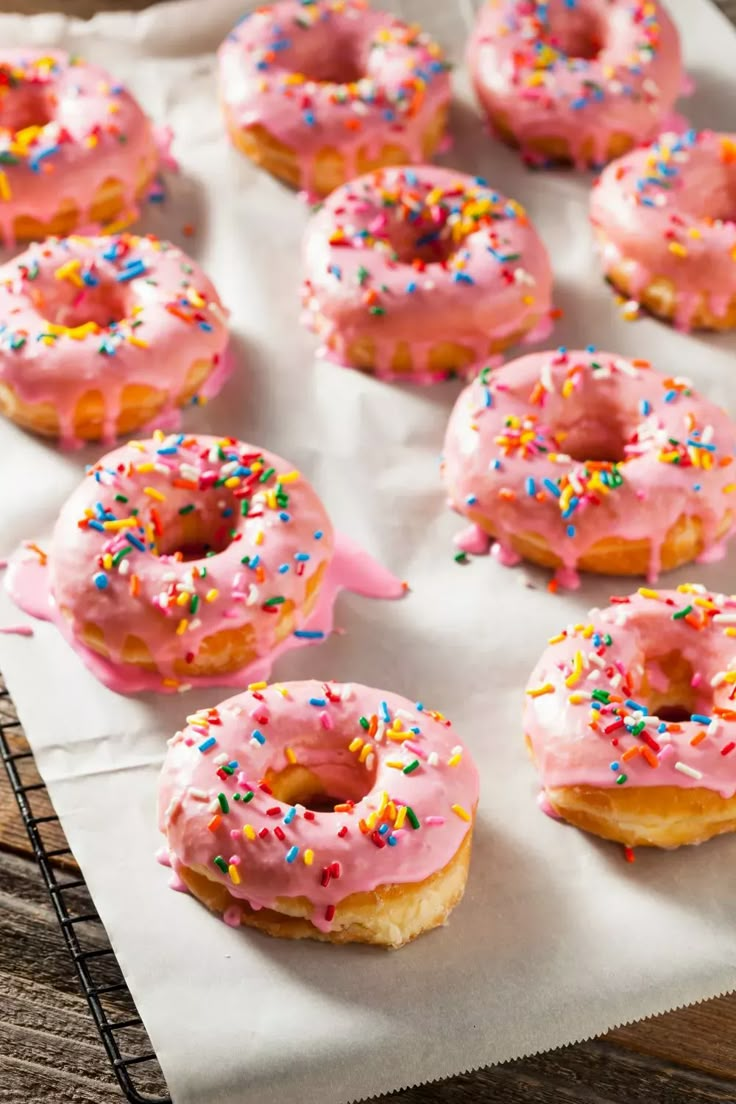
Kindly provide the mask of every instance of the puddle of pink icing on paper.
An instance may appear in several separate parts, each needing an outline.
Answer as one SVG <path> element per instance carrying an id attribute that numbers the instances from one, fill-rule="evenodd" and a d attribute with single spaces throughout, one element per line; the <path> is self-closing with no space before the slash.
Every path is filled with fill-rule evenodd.
<path id="1" fill-rule="evenodd" d="M 388 599 L 397 599 L 405 593 L 406 585 L 376 561 L 348 537 L 336 533 L 334 554 L 321 587 L 315 609 L 303 626 L 269 653 L 238 671 L 217 676 L 197 677 L 190 684 L 182 680 L 176 687 L 165 686 L 162 674 L 127 665 L 115 664 L 88 648 L 73 637 L 65 619 L 59 616 L 49 587 L 47 567 L 36 558 L 25 559 L 25 549 L 11 561 L 5 580 L 6 589 L 18 606 L 30 616 L 55 623 L 64 637 L 99 681 L 116 692 L 128 694 L 147 691 L 172 692 L 198 687 L 225 686 L 240 688 L 252 682 L 268 680 L 274 663 L 281 655 L 300 647 L 319 643 L 333 631 L 334 604 L 340 591 L 347 590 L 365 597 Z"/>

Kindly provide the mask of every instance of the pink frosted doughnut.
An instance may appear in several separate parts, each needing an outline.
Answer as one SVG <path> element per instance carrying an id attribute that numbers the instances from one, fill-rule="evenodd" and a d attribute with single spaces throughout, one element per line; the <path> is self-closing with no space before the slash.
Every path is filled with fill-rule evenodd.
<path id="1" fill-rule="evenodd" d="M 212 709 L 203 709 L 188 718 L 188 726 L 171 739 L 159 786 L 159 824 L 166 837 L 171 865 L 192 893 L 232 925 L 246 924 L 280 937 L 368 942 L 397 947 L 443 922 L 462 895 L 465 886 L 478 793 L 478 772 L 445 717 L 393 694 L 356 685 L 311 682 L 260 684 Z"/>
<path id="2" fill-rule="evenodd" d="M 30 48 L 0 50 L 0 231 L 5 244 L 52 235 L 62 236 L 91 224 L 127 224 L 137 216 L 136 199 L 145 194 L 159 161 L 152 125 L 130 93 L 104 70 L 58 50 Z"/>
<path id="3" fill-rule="evenodd" d="M 152 237 L 122 236 L 112 237 L 52 239 L 34 245 L 0 268 L 0 409 L 14 421 L 41 434 L 57 436 L 67 443 L 81 439 L 110 441 L 118 434 L 132 431 L 203 393 L 212 393 L 222 377 L 222 357 L 228 338 L 227 315 L 211 282 L 188 256 L 171 244 Z"/>
<path id="4" fill-rule="evenodd" d="M 704 554 L 717 558 L 735 520 L 730 496 L 736 489 L 736 428 L 725 412 L 696 393 L 687 379 L 661 376 L 647 363 L 590 349 L 529 354 L 494 371 L 486 370 L 460 395 L 448 425 L 444 455 L 444 479 L 452 505 L 478 528 L 465 540 L 498 539 L 502 556 L 525 559 L 563 569 L 558 580 L 574 586 L 576 570 L 651 577 Z"/>
<path id="5" fill-rule="evenodd" d="M 333 552 L 333 529 L 322 503 L 309 483 L 287 462 L 270 453 L 237 441 L 206 436 L 158 435 L 150 440 L 126 443 L 93 466 L 60 511 L 49 552 L 49 586 L 60 625 L 72 644 L 85 658 L 104 657 L 93 669 L 110 685 L 125 692 L 141 689 L 175 690 L 183 683 L 235 676 L 272 651 L 291 634 L 304 628 Z"/>
<path id="6" fill-rule="evenodd" d="M 357 174 L 382 165 L 429 160 L 443 139 L 451 87 L 440 48 L 425 33 L 389 14 L 369 8 L 363 0 L 317 0 L 308 4 L 295 0 L 281 0 L 244 16 L 219 51 L 221 98 L 228 131 L 235 145 L 264 168 L 292 185 L 324 195 Z"/>
<path id="7" fill-rule="evenodd" d="M 493 190 L 483 181 L 452 170 L 426 166 L 380 170 L 350 182 L 330 195 L 308 225 L 304 246 L 305 278 L 303 297 L 306 324 L 323 338 L 326 355 L 332 360 L 384 376 L 431 382 L 462 370 L 470 363 L 503 349 L 550 321 L 551 270 L 545 247 L 521 205 Z"/>
<path id="8" fill-rule="evenodd" d="M 691 131 L 684 134 L 665 134 L 648 148 L 636 150 L 608 166 L 592 191 L 590 211 L 606 277 L 625 295 L 681 328 L 731 329 L 736 326 L 736 134 Z"/>
<path id="9" fill-rule="evenodd" d="M 529 679 L 524 716 L 526 739 L 539 771 L 546 809 L 587 830 L 630 846 L 645 845 L 668 847 L 699 842 L 736 828 L 736 712 L 732 698 L 736 676 L 733 635 L 736 622 L 736 597 L 710 594 L 702 586 L 686 584 L 673 591 L 644 589 L 629 597 L 615 598 L 605 610 L 593 609 L 586 619 L 554 636 Z"/>
<path id="10" fill-rule="evenodd" d="M 581 168 L 603 163 L 656 134 L 681 91 L 683 76 L 678 32 L 661 3 L 651 0 L 489 0 L 481 10 L 469 44 L 468 61 L 478 98 L 496 131 L 534 161 L 567 161 Z"/>

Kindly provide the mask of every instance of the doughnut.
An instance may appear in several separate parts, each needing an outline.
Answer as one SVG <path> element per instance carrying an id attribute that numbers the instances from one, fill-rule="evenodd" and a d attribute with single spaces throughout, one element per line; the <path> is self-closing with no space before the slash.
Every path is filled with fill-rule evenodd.
<path id="1" fill-rule="evenodd" d="M 482 7 L 469 42 L 468 63 L 477 96 L 495 132 L 505 141 L 519 148 L 531 163 L 564 162 L 583 168 L 600 165 L 657 135 L 683 87 L 683 71 L 677 30 L 662 5 L 654 0 L 549 0 L 543 3 L 530 0 L 492 0 Z"/>
<path id="2" fill-rule="evenodd" d="M 130 93 L 103 69 L 60 51 L 30 48 L 0 50 L 0 231 L 5 246 L 50 235 L 63 236 L 92 225 L 121 229 L 137 217 L 136 201 L 147 193 L 160 161 L 152 124 Z"/>
<path id="3" fill-rule="evenodd" d="M 431 382 L 461 371 L 469 364 L 503 349 L 548 325 L 550 314 L 551 268 L 545 247 L 521 205 L 493 190 L 484 181 L 444 168 L 422 166 L 376 170 L 336 190 L 311 219 L 304 242 L 305 281 L 302 293 L 305 323 L 322 337 L 327 358 L 389 378 Z"/>
<path id="4" fill-rule="evenodd" d="M 152 439 L 124 444 L 92 466 L 60 511 L 49 550 L 49 585 L 59 626 L 69 641 L 104 682 L 123 693 L 144 689 L 173 691 L 197 682 L 233 677 L 242 686 L 249 666 L 269 655 L 290 636 L 305 629 L 333 552 L 332 525 L 316 492 L 288 462 L 264 450 L 229 438 L 157 434 Z"/>
<path id="5" fill-rule="evenodd" d="M 171 739 L 159 782 L 159 820 L 174 871 L 191 893 L 232 926 L 247 925 L 281 938 L 369 943 L 396 948 L 444 922 L 465 889 L 478 793 L 478 771 L 444 716 L 394 694 L 362 686 L 308 681 L 277 685 L 257 684 L 213 709 L 202 709 L 187 718 L 187 727 Z"/>
<path id="6" fill-rule="evenodd" d="M 68 444 L 83 440 L 111 441 L 118 435 L 131 432 L 182 405 L 215 391 L 224 374 L 223 354 L 228 340 L 227 315 L 213 286 L 197 265 L 178 248 L 159 239 L 126 234 L 112 237 L 72 237 L 36 243 L 0 269 L 0 411 L 25 428 Z"/>
<path id="7" fill-rule="evenodd" d="M 679 329 L 727 330 L 736 326 L 736 134 L 690 131 L 683 134 L 665 134 L 647 148 L 635 150 L 605 168 L 591 194 L 590 215 L 605 274 L 616 289 L 657 316 L 674 322 Z"/>
<path id="8" fill-rule="evenodd" d="M 220 92 L 227 130 L 234 146 L 264 169 L 290 185 L 323 196 L 356 175 L 381 166 L 428 161 L 443 141 L 450 98 L 448 67 L 437 44 L 415 25 L 408 25 L 392 15 L 369 8 L 363 0 L 283 0 L 245 15 L 219 50 Z"/>
<path id="9" fill-rule="evenodd" d="M 472 522 L 467 551 L 487 550 L 491 537 L 499 542 L 499 557 L 510 563 L 522 558 L 558 570 L 558 583 L 576 586 L 577 571 L 655 577 L 660 573 L 701 557 L 718 558 L 735 522 L 731 496 L 736 489 L 736 428 L 725 412 L 699 395 L 685 377 L 663 377 L 642 359 L 633 360 L 589 348 L 584 351 L 563 349 L 528 355 L 494 370 L 484 369 L 459 397 L 450 419 L 445 441 L 443 475 L 452 506 Z"/>
<path id="10" fill-rule="evenodd" d="M 685 584 L 672 591 L 644 589 L 629 597 L 614 598 L 605 610 L 592 610 L 586 623 L 573 624 L 553 638 L 531 676 L 526 692 L 524 723 L 527 743 L 540 774 L 543 808 L 580 828 L 631 847 L 644 845 L 670 848 L 703 841 L 736 828 L 736 716 L 733 700 L 736 683 L 736 596 L 712 595 L 701 585 Z"/>

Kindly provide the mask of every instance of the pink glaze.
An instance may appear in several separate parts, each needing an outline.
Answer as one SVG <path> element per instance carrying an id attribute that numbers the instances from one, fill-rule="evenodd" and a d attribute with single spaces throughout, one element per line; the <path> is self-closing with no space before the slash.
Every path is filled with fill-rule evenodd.
<path id="1" fill-rule="evenodd" d="M 62 202 L 71 201 L 79 212 L 78 226 L 91 223 L 90 208 L 100 185 L 114 178 L 122 187 L 124 209 L 120 217 L 130 221 L 137 215 L 136 193 L 157 170 L 158 156 L 152 125 L 130 93 L 103 69 L 57 50 L 30 48 L 0 50 L 0 73 L 5 76 L 0 106 L 0 207 L 0 231 L 6 247 L 14 243 L 14 219 L 25 215 L 46 224 L 52 220 Z"/>
<path id="2" fill-rule="evenodd" d="M 491 345 L 548 319 L 550 310 L 551 272 L 547 251 L 523 208 L 479 180 L 456 171 L 423 165 L 412 168 L 389 168 L 365 175 L 335 190 L 309 222 L 304 244 L 306 278 L 303 293 L 306 323 L 326 340 L 329 359 L 348 364 L 350 345 L 359 338 L 374 343 L 378 374 L 388 378 L 437 381 L 439 374 L 429 374 L 428 352 L 440 342 L 454 342 L 466 348 L 476 360 L 488 355 Z M 392 373 L 392 361 L 398 343 L 406 343 L 411 352 L 415 373 Z"/>
<path id="3" fill-rule="evenodd" d="M 167 840 L 174 867 L 204 867 L 234 895 L 255 907 L 279 908 L 280 898 L 306 897 L 313 905 L 311 921 L 321 932 L 331 929 L 328 906 L 338 906 L 349 894 L 372 891 L 376 886 L 420 882 L 444 867 L 456 853 L 470 828 L 478 796 L 478 771 L 445 717 L 393 694 L 364 687 L 312 681 L 252 688 L 211 710 L 204 709 L 188 718 L 188 727 L 171 739 L 159 787 L 159 825 Z M 263 779 L 295 762 L 314 772 L 341 811 L 317 812 L 280 802 L 262 786 Z M 223 872 L 213 861 L 218 855 L 230 869 Z M 401 768 L 415 764 L 407 774 Z"/>
<path id="4" fill-rule="evenodd" d="M 377 158 L 385 145 L 400 145 L 412 163 L 423 160 L 422 139 L 440 109 L 450 102 L 450 81 L 440 48 L 427 35 L 387 13 L 370 9 L 362 0 L 318 0 L 307 5 L 297 0 L 283 0 L 245 15 L 219 49 L 220 83 L 222 104 L 241 130 L 259 126 L 297 155 L 301 188 L 312 189 L 315 157 L 326 148 L 337 150 L 344 162 L 346 179 L 356 175 L 359 151 L 369 158 Z"/>
<path id="5" fill-rule="evenodd" d="M 31 626 L 19 624 L 19 625 L 0 626 L 0 633 L 8 635 L 16 635 L 24 637 L 32 637 L 34 631 Z"/>
<path id="6" fill-rule="evenodd" d="M 468 62 L 478 98 L 491 119 L 501 117 L 523 152 L 539 161 L 539 153 L 529 148 L 536 140 L 563 139 L 577 168 L 605 162 L 612 137 L 626 137 L 634 144 L 653 138 L 680 93 L 683 77 L 678 32 L 661 4 L 651 0 L 548 0 L 544 5 L 529 0 L 492 0 L 481 9 L 468 49 Z"/>
<path id="7" fill-rule="evenodd" d="M 716 316 L 726 315 L 736 295 L 736 134 L 691 131 L 683 135 L 665 134 L 652 146 L 632 152 L 608 166 L 592 191 L 590 211 L 592 224 L 599 238 L 604 272 L 623 264 L 634 300 L 658 277 L 671 281 L 675 292 L 675 323 L 688 329 L 701 302 Z"/>
<path id="8" fill-rule="evenodd" d="M 228 364 L 223 354 L 228 340 L 227 314 L 212 283 L 191 258 L 171 244 L 154 238 L 126 234 L 112 237 L 50 239 L 34 245 L 0 268 L 0 389 L 5 383 L 27 404 L 50 404 L 57 412 L 62 443 L 76 445 L 75 418 L 80 398 L 91 391 L 100 391 L 106 404 L 101 437 L 106 444 L 115 439 L 117 418 L 124 407 L 127 387 L 140 385 L 166 392 L 166 401 L 155 421 L 165 421 L 175 408 L 193 362 L 204 359 L 214 366 L 199 394 L 208 398 L 223 381 Z"/>
<path id="9" fill-rule="evenodd" d="M 62 508 L 53 536 L 47 567 L 36 545 L 29 545 L 8 571 L 7 589 L 25 612 L 54 621 L 94 674 L 110 688 L 127 694 L 144 690 L 174 692 L 196 685 L 241 685 L 267 675 L 275 658 L 292 647 L 319 642 L 332 628 L 332 609 L 337 592 L 343 587 L 368 596 L 394 598 L 404 593 L 404 585 L 344 537 L 334 549 L 332 526 L 313 488 L 280 458 L 242 443 L 208 437 L 165 437 L 160 433 L 154 440 L 128 443 L 102 459 Z M 188 675 L 175 665 L 194 660 L 205 638 L 219 631 L 250 626 L 257 659 L 241 669 L 210 676 Z M 173 553 L 186 539 L 180 510 L 198 515 L 205 535 L 193 551 L 194 558 L 179 560 Z M 120 656 L 130 635 L 143 641 L 156 667 L 150 671 L 123 661 Z M 323 562 L 327 567 L 316 608 L 308 619 L 303 612 L 307 582 Z M 99 655 L 80 640 L 81 629 L 90 622 L 102 628 L 109 657 Z M 290 629 L 281 642 L 274 636 L 275 610 L 285 601 L 293 605 Z M 214 556 L 204 555 L 207 544 L 218 550 Z"/>
<path id="10" fill-rule="evenodd" d="M 576 785 L 644 787 L 654 786 L 703 787 L 730 799 L 736 792 L 736 714 L 733 701 L 736 678 L 736 654 L 732 632 L 736 621 L 736 597 L 708 594 L 702 586 L 684 585 L 673 591 L 642 590 L 628 598 L 614 599 L 611 607 L 591 611 L 588 623 L 570 626 L 553 639 L 529 679 L 524 714 L 524 730 L 530 740 L 545 791 Z M 648 712 L 647 702 L 652 670 L 660 687 L 663 674 L 658 661 L 674 652 L 701 677 L 687 709 L 693 719 L 670 723 Z M 680 706 L 676 688 L 670 704 Z"/>
<path id="11" fill-rule="evenodd" d="M 659 573 L 661 550 L 668 530 L 683 514 L 700 518 L 704 551 L 717 544 L 717 533 L 731 507 L 729 495 L 736 490 L 736 475 L 732 461 L 736 448 L 736 429 L 725 412 L 698 395 L 686 379 L 661 377 L 647 362 L 591 350 L 534 353 L 480 375 L 460 396 L 449 421 L 444 450 L 444 482 L 456 511 L 488 522 L 504 548 L 509 549 L 513 535 L 524 533 L 541 535 L 562 560 L 561 583 L 574 583 L 578 562 L 593 545 L 605 539 L 651 542 L 650 578 Z"/>

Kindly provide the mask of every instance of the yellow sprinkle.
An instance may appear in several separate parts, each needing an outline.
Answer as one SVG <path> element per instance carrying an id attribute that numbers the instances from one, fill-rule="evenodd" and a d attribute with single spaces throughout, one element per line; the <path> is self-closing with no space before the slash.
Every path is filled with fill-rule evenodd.
<path id="1" fill-rule="evenodd" d="M 548 639 L 548 644 L 555 644 L 561 642 L 566 639 L 566 633 L 560 633 L 555 636 Z"/>
<path id="2" fill-rule="evenodd" d="M 145 494 L 153 498 L 158 501 L 166 501 L 166 495 L 152 487 L 148 486 L 143 489 Z"/>
<path id="3" fill-rule="evenodd" d="M 526 691 L 527 695 L 534 698 L 549 693 L 554 692 L 554 685 L 550 681 L 538 687 L 529 689 Z"/>
<path id="4" fill-rule="evenodd" d="M 660 593 L 656 590 L 648 588 L 639 588 L 638 593 L 643 597 L 649 599 L 659 599 Z"/>
<path id="5" fill-rule="evenodd" d="M 105 553 L 102 558 L 102 567 L 108 570 L 112 567 L 112 555 L 109 553 Z"/>
<path id="6" fill-rule="evenodd" d="M 388 793 L 383 790 L 381 802 L 379 806 L 378 813 L 379 816 L 382 816 L 386 809 L 388 805 L 390 799 Z"/>
<path id="7" fill-rule="evenodd" d="M 732 627 L 729 627 L 724 630 L 725 631 L 725 635 L 732 637 L 736 636 L 736 628 Z"/>
<path id="8" fill-rule="evenodd" d="M 363 747 L 360 752 L 359 757 L 359 762 L 364 763 L 369 755 L 373 750 L 373 745 L 367 743 Z"/>
<path id="9" fill-rule="evenodd" d="M 387 805 L 385 812 L 392 822 L 396 820 L 397 811 L 394 802 L 390 800 Z"/>
<path id="10" fill-rule="evenodd" d="M 150 461 L 146 461 L 136 466 L 136 470 L 140 473 L 147 473 L 155 470 L 154 464 Z"/>
<path id="11" fill-rule="evenodd" d="M 277 692 L 283 697 L 288 699 L 289 695 L 288 691 L 286 687 L 280 686 L 276 686 Z"/>
<path id="12" fill-rule="evenodd" d="M 139 524 L 137 518 L 130 518 L 109 520 L 103 523 L 104 530 L 116 531 L 128 528 L 135 527 Z"/>
<path id="13" fill-rule="evenodd" d="M 132 335 L 127 335 L 127 341 L 131 344 L 140 348 L 149 348 L 149 343 L 140 338 L 136 337 Z"/>
<path id="14" fill-rule="evenodd" d="M 249 684 L 247 688 L 250 691 L 259 691 L 267 688 L 268 684 L 266 681 L 262 681 Z"/>
<path id="15" fill-rule="evenodd" d="M 240 485 L 240 476 L 232 476 L 224 481 L 224 486 L 230 488 L 234 488 Z"/>
<path id="16" fill-rule="evenodd" d="M 683 258 L 688 256 L 688 252 L 687 247 L 676 241 L 673 241 L 668 244 L 669 251 L 675 255 Z"/>
<path id="17" fill-rule="evenodd" d="M 461 762 L 462 758 L 462 753 L 457 753 L 449 758 L 447 765 L 451 767 L 457 766 Z"/>
<path id="18" fill-rule="evenodd" d="M 243 833 L 247 839 L 252 840 L 256 839 L 256 834 L 255 830 L 252 825 L 248 824 L 243 825 Z"/>
<path id="19" fill-rule="evenodd" d="M 194 287 L 190 285 L 187 289 L 187 298 L 193 305 L 200 308 L 206 305 L 205 299 L 198 293 Z"/>
<path id="20" fill-rule="evenodd" d="M 289 483 L 294 482 L 300 478 L 300 474 L 297 470 L 288 472 L 278 476 L 277 481 L 281 483 Z"/>
<path id="21" fill-rule="evenodd" d="M 182 590 L 177 596 L 176 600 L 176 604 L 180 606 L 185 606 L 190 602 L 191 598 L 191 594 L 186 590 Z"/>
<path id="22" fill-rule="evenodd" d="M 570 688 L 578 683 L 582 674 L 583 668 L 583 662 L 582 653 L 578 650 L 575 654 L 572 672 L 565 679 L 565 683 L 568 688 Z"/>
<path id="23" fill-rule="evenodd" d="M 12 193 L 8 179 L 7 174 L 4 170 L 0 172 L 0 198 L 5 201 L 9 201 L 12 197 Z"/>
<path id="24" fill-rule="evenodd" d="M 235 864 L 229 864 L 228 871 L 231 881 L 236 885 L 240 884 L 240 879 L 237 867 Z"/>
<path id="25" fill-rule="evenodd" d="M 297 760 L 296 755 L 294 751 L 291 747 L 285 747 L 285 756 L 287 760 L 290 764 L 296 764 Z"/>
<path id="26" fill-rule="evenodd" d="M 398 769 L 403 769 L 404 763 L 400 760 L 391 759 L 393 760 L 386 760 L 385 765 L 391 768 Z"/>
<path id="27" fill-rule="evenodd" d="M 377 812 L 373 811 L 366 819 L 366 823 L 369 829 L 372 830 L 375 828 L 377 822 L 378 816 Z"/>
<path id="28" fill-rule="evenodd" d="M 264 538 L 264 531 L 261 529 L 255 534 L 254 541 L 257 545 L 262 545 Z"/>
<path id="29" fill-rule="evenodd" d="M 395 831 L 402 828 L 407 814 L 407 807 L 403 804 L 398 810 L 394 824 Z"/>
<path id="30" fill-rule="evenodd" d="M 736 489 L 736 483 L 731 483 L 723 487 L 723 493 L 728 494 L 733 493 Z"/>
<path id="31" fill-rule="evenodd" d="M 470 821 L 471 817 L 469 813 L 464 809 L 464 807 L 458 804 L 454 804 L 450 807 L 454 813 L 462 819 L 466 821 Z"/>
<path id="32" fill-rule="evenodd" d="M 568 699 L 571 704 L 581 704 L 586 700 L 586 696 L 583 693 L 575 692 L 570 694 Z"/>
<path id="33" fill-rule="evenodd" d="M 206 594 L 204 599 L 208 602 L 213 602 L 219 595 L 219 590 L 215 588 L 211 588 Z"/>
<path id="34" fill-rule="evenodd" d="M 187 628 L 189 623 L 187 619 L 181 619 L 178 624 L 176 630 L 176 635 L 183 635 Z"/>
<path id="35" fill-rule="evenodd" d="M 306 866 L 312 865 L 314 857 L 314 853 L 313 850 L 308 848 L 303 853 L 303 860 Z"/>
<path id="36" fill-rule="evenodd" d="M 348 746 L 348 751 L 353 752 L 357 751 L 362 747 L 364 742 L 362 738 L 356 736 L 351 742 Z"/>

